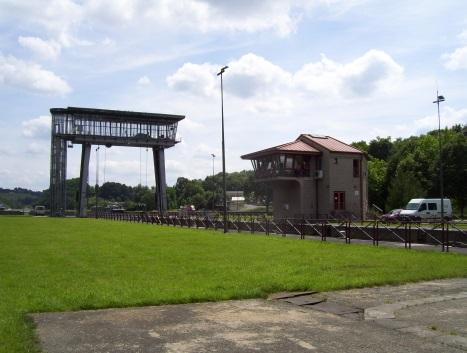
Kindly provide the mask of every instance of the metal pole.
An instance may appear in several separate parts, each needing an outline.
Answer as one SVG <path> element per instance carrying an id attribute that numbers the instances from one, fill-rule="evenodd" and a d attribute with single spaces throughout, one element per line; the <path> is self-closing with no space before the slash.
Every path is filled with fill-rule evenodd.
<path id="1" fill-rule="evenodd" d="M 438 131 L 439 153 L 439 171 L 440 185 L 441 207 L 441 222 L 444 222 L 444 190 L 443 173 L 442 150 L 441 128 L 440 117 L 440 102 L 446 101 L 445 100 L 444 96 L 440 96 L 437 89 L 437 97 L 436 101 L 432 102 L 437 104 L 438 120 Z"/>
<path id="2" fill-rule="evenodd" d="M 98 218 L 98 193 L 99 175 L 99 151 L 100 147 L 99 145 L 96 149 L 96 176 L 95 195 L 95 218 Z"/>
<path id="3" fill-rule="evenodd" d="M 217 75 L 221 77 L 221 104 L 222 126 L 222 157 L 223 179 L 223 217 L 224 229 L 224 233 L 228 233 L 227 216 L 227 211 L 226 188 L 226 181 L 225 158 L 225 149 L 224 126 L 224 120 L 223 97 L 223 75 L 224 71 L 228 68 L 228 66 L 224 66 Z"/>

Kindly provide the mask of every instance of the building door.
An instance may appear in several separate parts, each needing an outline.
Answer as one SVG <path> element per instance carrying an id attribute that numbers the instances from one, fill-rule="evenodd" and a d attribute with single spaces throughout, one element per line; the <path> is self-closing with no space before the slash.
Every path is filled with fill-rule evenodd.
<path id="1" fill-rule="evenodd" d="M 334 209 L 337 210 L 345 210 L 345 192 L 341 191 L 337 191 L 335 192 L 334 193 Z"/>

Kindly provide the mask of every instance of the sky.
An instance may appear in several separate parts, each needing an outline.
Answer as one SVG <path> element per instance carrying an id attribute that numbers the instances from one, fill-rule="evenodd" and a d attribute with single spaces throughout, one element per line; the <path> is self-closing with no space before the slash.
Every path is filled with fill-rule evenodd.
<path id="1" fill-rule="evenodd" d="M 178 177 L 203 178 L 212 174 L 213 153 L 215 173 L 221 172 L 221 111 L 219 69 L 225 65 L 229 66 L 224 75 L 224 104 L 227 173 L 251 168 L 249 161 L 240 160 L 241 155 L 294 140 L 302 133 L 329 135 L 348 143 L 388 136 L 395 138 L 421 134 L 439 126 L 435 101 L 437 88 L 446 99 L 441 105 L 441 123 L 442 127 L 467 123 L 467 2 L 456 0 L 431 1 L 377 0 L 103 0 L 0 0 L 0 188 L 22 187 L 41 191 L 49 186 L 50 139 L 50 108 L 72 106 L 186 115 L 179 124 L 178 135 L 181 142 L 166 151 L 167 184 L 173 185 Z M 135 185 L 154 185 L 152 152 L 137 148 L 102 147 L 91 154 L 90 183 L 112 181 Z M 80 145 L 68 150 L 67 178 L 79 177 Z M 96 154 L 101 162 L 96 173 Z"/>

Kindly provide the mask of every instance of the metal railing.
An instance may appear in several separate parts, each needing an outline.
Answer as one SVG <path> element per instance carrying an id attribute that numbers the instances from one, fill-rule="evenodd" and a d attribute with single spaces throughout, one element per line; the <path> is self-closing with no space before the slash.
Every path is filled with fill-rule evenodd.
<path id="1" fill-rule="evenodd" d="M 406 249 L 411 249 L 414 243 L 435 245 L 440 247 L 442 252 L 449 252 L 450 247 L 467 247 L 467 234 L 463 228 L 467 226 L 467 222 L 463 223 L 450 221 L 425 223 L 409 221 L 394 225 L 386 224 L 378 220 L 368 221 L 360 224 L 353 219 L 340 220 L 324 219 L 296 218 L 273 219 L 264 213 L 237 214 L 229 213 L 226 227 L 232 232 L 262 233 L 268 236 L 274 234 L 284 237 L 289 236 L 295 236 L 300 239 L 316 237 L 325 242 L 328 238 L 343 239 L 348 245 L 353 240 L 371 241 L 374 246 L 379 246 L 380 241 L 403 243 Z M 221 215 L 215 213 L 204 215 L 199 213 L 190 215 L 181 215 L 175 212 L 162 215 L 156 212 L 127 212 L 121 213 L 101 212 L 96 216 L 101 219 L 192 228 L 212 229 L 216 230 L 225 228 Z"/>

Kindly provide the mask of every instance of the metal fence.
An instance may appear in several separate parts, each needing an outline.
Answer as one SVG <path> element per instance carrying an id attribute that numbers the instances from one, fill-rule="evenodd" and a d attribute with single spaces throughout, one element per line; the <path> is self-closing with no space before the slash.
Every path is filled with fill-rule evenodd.
<path id="1" fill-rule="evenodd" d="M 354 240 L 363 240 L 370 241 L 373 245 L 378 246 L 380 241 L 396 242 L 403 243 L 406 249 L 411 249 L 413 243 L 439 245 L 442 252 L 448 252 L 450 247 L 467 247 L 467 222 L 454 221 L 426 220 L 422 223 L 410 221 L 393 224 L 389 224 L 376 220 L 361 222 L 350 219 L 310 219 L 306 218 L 274 219 L 264 213 L 229 213 L 227 223 L 227 227 L 230 232 L 238 232 L 261 233 L 267 235 L 294 236 L 300 239 L 312 237 L 325 241 L 329 238 L 339 238 L 349 244 Z M 129 212 L 119 213 L 104 212 L 97 214 L 97 218 L 111 220 L 193 228 L 221 230 L 225 227 L 222 217 L 217 214 L 204 214 L 198 213 L 183 215 L 175 212 L 162 215 L 156 212 Z"/>

